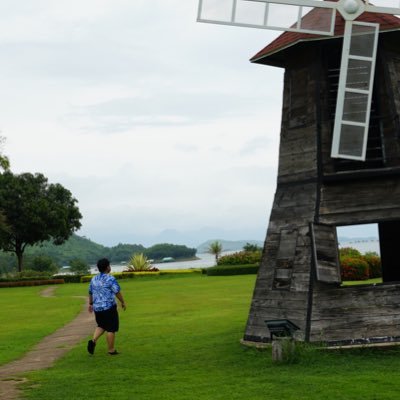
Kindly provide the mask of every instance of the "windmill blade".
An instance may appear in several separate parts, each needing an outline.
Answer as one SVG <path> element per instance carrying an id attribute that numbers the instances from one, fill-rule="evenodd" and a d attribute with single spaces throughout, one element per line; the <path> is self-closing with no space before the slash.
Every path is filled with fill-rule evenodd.
<path id="1" fill-rule="evenodd" d="M 201 22 L 257 28 L 308 33 L 332 36 L 334 32 L 335 16 L 338 3 L 331 1 L 307 0 L 199 0 L 198 15 L 197 21 Z M 314 9 L 319 10 L 318 17 L 314 19 L 310 11 Z"/>
<path id="2" fill-rule="evenodd" d="M 346 21 L 343 43 L 341 66 L 338 91 L 331 156 L 335 158 L 342 158 L 365 161 L 373 85 L 379 28 L 379 24 Z"/>
<path id="3" fill-rule="evenodd" d="M 372 5 L 368 3 L 370 2 L 366 1 L 365 7 L 365 11 L 369 12 L 378 13 L 382 13 L 396 15 L 400 15 L 400 1 L 398 0 L 375 0 Z"/>

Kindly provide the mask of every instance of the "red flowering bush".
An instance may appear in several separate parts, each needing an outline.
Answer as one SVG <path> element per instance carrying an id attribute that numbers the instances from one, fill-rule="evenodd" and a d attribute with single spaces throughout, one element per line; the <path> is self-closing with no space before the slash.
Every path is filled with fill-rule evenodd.
<path id="1" fill-rule="evenodd" d="M 344 256 L 340 258 L 341 268 L 341 272 L 342 280 L 344 281 L 365 280 L 369 279 L 369 266 L 367 262 L 361 258 L 348 256 Z"/>
<path id="2" fill-rule="evenodd" d="M 255 264 L 260 263 L 261 259 L 261 251 L 241 251 L 229 255 L 221 256 L 218 260 L 218 265 L 234 265 Z"/>
<path id="3" fill-rule="evenodd" d="M 369 277 L 370 279 L 382 277 L 382 274 L 381 261 L 380 257 L 376 255 L 367 254 L 362 257 L 363 261 L 364 260 L 368 263 L 369 269 Z"/>

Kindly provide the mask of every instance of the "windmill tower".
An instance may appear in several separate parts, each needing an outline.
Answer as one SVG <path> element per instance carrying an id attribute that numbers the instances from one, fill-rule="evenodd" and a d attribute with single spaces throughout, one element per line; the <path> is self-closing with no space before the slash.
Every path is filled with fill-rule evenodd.
<path id="1" fill-rule="evenodd" d="M 400 106 L 400 20 L 391 14 L 400 14 L 400 8 L 379 8 L 357 1 L 322 2 L 303 0 L 279 0 L 275 2 L 297 7 L 297 23 L 278 28 L 287 31 L 252 58 L 253 62 L 285 68 L 278 179 L 262 260 L 254 292 L 244 338 L 251 342 L 265 342 L 271 340 L 265 320 L 288 319 L 300 327 L 299 338 L 306 341 L 321 341 L 340 344 L 400 341 L 400 272 L 395 251 L 400 247 Z M 336 226 L 377 223 L 379 228 L 383 278 L 383 285 L 341 287 Z M 268 28 L 272 25 L 268 20 L 270 1 L 249 0 L 265 7 L 262 19 L 249 22 L 249 14 L 238 16 L 240 0 L 228 0 L 234 7 L 224 20 L 213 21 L 203 17 L 203 3 L 199 8 L 199 20 L 235 25 Z"/>

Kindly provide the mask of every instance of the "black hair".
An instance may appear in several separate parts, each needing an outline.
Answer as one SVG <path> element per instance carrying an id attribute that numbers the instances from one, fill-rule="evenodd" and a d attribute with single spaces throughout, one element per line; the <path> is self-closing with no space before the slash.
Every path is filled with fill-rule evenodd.
<path id="1" fill-rule="evenodd" d="M 97 266 L 99 271 L 100 272 L 104 273 L 110 265 L 110 261 L 106 258 L 102 258 L 97 262 Z"/>

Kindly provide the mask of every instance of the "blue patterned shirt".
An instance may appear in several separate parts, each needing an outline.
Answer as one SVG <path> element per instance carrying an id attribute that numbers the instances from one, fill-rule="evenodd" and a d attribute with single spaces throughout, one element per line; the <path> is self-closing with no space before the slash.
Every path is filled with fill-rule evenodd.
<path id="1" fill-rule="evenodd" d="M 107 310 L 116 305 L 115 295 L 120 291 L 120 287 L 114 276 L 103 273 L 100 273 L 92 278 L 89 287 L 89 294 L 92 295 L 93 301 L 93 311 L 102 311 Z"/>

